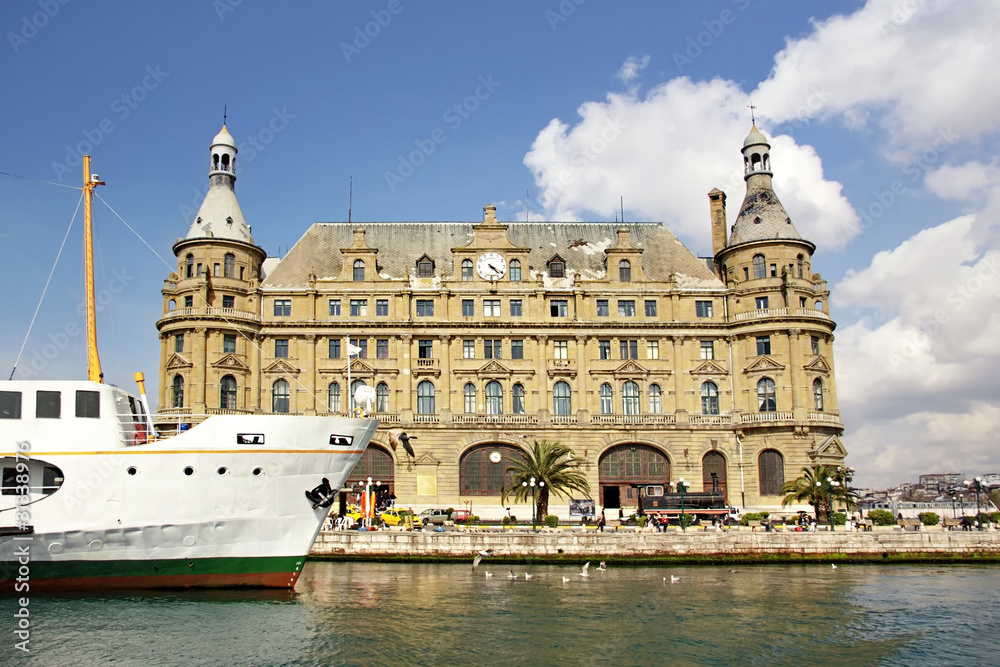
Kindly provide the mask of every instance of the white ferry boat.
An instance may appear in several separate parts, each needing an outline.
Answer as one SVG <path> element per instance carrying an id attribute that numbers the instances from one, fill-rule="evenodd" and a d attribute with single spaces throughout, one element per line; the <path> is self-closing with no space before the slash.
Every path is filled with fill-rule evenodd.
<path id="1" fill-rule="evenodd" d="M 378 420 L 362 418 L 271 415 L 213 415 L 189 422 L 167 437 L 155 433 L 139 375 L 140 396 L 103 383 L 96 346 L 92 271 L 87 270 L 89 380 L 65 381 L 0 381 L 0 467 L 3 471 L 0 498 L 0 593 L 22 595 L 41 590 L 255 586 L 293 588 L 335 496 L 377 429 Z M 89 175 L 89 156 L 84 159 L 85 252 L 90 258 L 90 189 L 100 183 Z"/>

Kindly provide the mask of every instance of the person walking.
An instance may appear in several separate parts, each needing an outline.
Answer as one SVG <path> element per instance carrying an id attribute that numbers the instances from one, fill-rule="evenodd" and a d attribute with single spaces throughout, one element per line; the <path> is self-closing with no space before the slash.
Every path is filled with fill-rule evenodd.
<path id="1" fill-rule="evenodd" d="M 603 533 L 606 523 L 606 518 L 604 513 L 602 509 L 602 511 L 598 521 L 598 527 L 599 531 Z"/>

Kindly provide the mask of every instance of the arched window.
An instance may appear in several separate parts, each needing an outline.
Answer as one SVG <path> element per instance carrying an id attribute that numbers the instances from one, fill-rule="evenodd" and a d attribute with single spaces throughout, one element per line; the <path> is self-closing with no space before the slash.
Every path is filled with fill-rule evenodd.
<path id="1" fill-rule="evenodd" d="M 660 414 L 662 411 L 662 392 L 661 387 L 657 384 L 651 384 L 649 387 L 649 412 L 653 414 Z"/>
<path id="2" fill-rule="evenodd" d="M 389 390 L 388 385 L 384 382 L 380 382 L 376 388 L 376 412 L 381 413 L 385 413 L 389 412 L 388 401 Z"/>
<path id="3" fill-rule="evenodd" d="M 510 261 L 509 268 L 509 280 L 513 282 L 521 281 L 521 264 L 519 260 L 515 259 Z"/>
<path id="4" fill-rule="evenodd" d="M 226 253 L 224 257 L 224 277 L 229 278 L 235 278 L 235 255 L 232 253 Z"/>
<path id="5" fill-rule="evenodd" d="M 706 381 L 701 386 L 702 415 L 719 415 L 718 389 L 717 385 L 710 381 Z"/>
<path id="6" fill-rule="evenodd" d="M 490 381 L 486 386 L 485 390 L 486 398 L 486 413 L 492 415 L 498 415 L 503 414 L 503 390 L 499 381 Z"/>
<path id="7" fill-rule="evenodd" d="M 468 383 L 464 385 L 463 393 L 464 399 L 464 412 L 468 414 L 476 414 L 476 389 L 473 383 Z"/>
<path id="8" fill-rule="evenodd" d="M 505 488 L 510 489 L 513 483 L 512 474 L 509 470 L 513 464 L 525 460 L 521 450 L 510 445 L 495 443 L 491 443 L 474 447 L 463 454 L 460 459 L 460 494 L 464 496 L 500 496 Z"/>
<path id="9" fill-rule="evenodd" d="M 818 299 L 815 303 L 815 310 L 819 311 L 823 311 L 823 302 L 819 300 Z"/>
<path id="10" fill-rule="evenodd" d="M 760 169 L 761 161 L 761 156 L 757 153 L 753 153 L 751 156 L 751 167 L 752 171 L 756 171 Z"/>
<path id="11" fill-rule="evenodd" d="M 727 480 L 726 459 L 719 451 L 709 451 L 703 456 L 702 463 L 702 481 L 704 491 L 709 491 L 722 494 L 725 498 L 727 491 L 726 484 Z"/>
<path id="12" fill-rule="evenodd" d="M 766 171 L 770 171 L 770 168 L 769 153 L 765 153 L 763 156 L 763 169 Z"/>
<path id="13" fill-rule="evenodd" d="M 798 278 L 803 278 L 803 266 L 804 256 L 800 253 L 797 257 L 797 272 Z"/>
<path id="14" fill-rule="evenodd" d="M 172 406 L 175 408 L 182 408 L 184 405 L 184 379 L 180 374 L 174 376 L 172 386 Z"/>
<path id="15" fill-rule="evenodd" d="M 640 392 L 638 384 L 633 381 L 627 381 L 622 385 L 623 413 L 626 415 L 638 415 L 640 411 Z"/>
<path id="16" fill-rule="evenodd" d="M 469 259 L 464 259 L 461 264 L 461 273 L 462 281 L 469 281 L 473 280 L 473 262 Z"/>
<path id="17" fill-rule="evenodd" d="M 351 381 L 348 398 L 349 410 L 352 410 L 357 407 L 360 407 L 355 399 L 355 396 L 358 389 L 363 386 L 367 386 L 366 381 L 359 379 Z"/>
<path id="18" fill-rule="evenodd" d="M 824 408 L 823 391 L 823 384 L 821 378 L 815 378 L 813 384 L 813 390 L 815 409 L 821 412 Z"/>
<path id="19" fill-rule="evenodd" d="M 213 171 L 215 171 L 219 170 L 219 154 L 217 153 L 213 153 L 212 158 L 212 165 Z"/>
<path id="20" fill-rule="evenodd" d="M 524 394 L 525 394 L 523 385 L 516 383 L 512 389 L 512 412 L 515 414 L 525 414 Z"/>
<path id="21" fill-rule="evenodd" d="M 572 411 L 572 402 L 570 385 L 564 381 L 558 381 L 553 388 L 553 411 L 555 415 L 570 415 Z"/>
<path id="22" fill-rule="evenodd" d="M 220 383 L 220 409 L 237 409 L 237 383 L 235 378 L 231 375 L 226 375 L 221 378 Z"/>
<path id="23" fill-rule="evenodd" d="M 365 280 L 365 262 L 359 259 L 354 261 L 353 266 L 353 281 L 357 282 L 361 282 Z"/>
<path id="24" fill-rule="evenodd" d="M 600 386 L 600 410 L 601 414 L 613 414 L 613 390 L 610 384 L 605 383 Z"/>
<path id="25" fill-rule="evenodd" d="M 772 412 L 776 411 L 776 404 L 775 385 L 773 380 L 769 378 L 763 378 L 757 384 L 757 393 L 759 409 L 760 412 Z"/>
<path id="26" fill-rule="evenodd" d="M 417 408 L 418 414 L 427 414 L 425 415 L 435 414 L 436 410 L 435 405 L 435 388 L 432 382 L 426 380 L 419 383 L 418 387 Z"/>
<path id="27" fill-rule="evenodd" d="M 766 277 L 765 266 L 765 257 L 761 254 L 757 254 L 753 256 L 753 275 L 754 279 L 760 279 Z"/>
<path id="28" fill-rule="evenodd" d="M 277 413 L 290 413 L 290 404 L 289 385 L 287 381 L 280 379 L 272 385 L 272 412 Z"/>
<path id="29" fill-rule="evenodd" d="M 328 385 L 328 411 L 332 413 L 336 413 L 340 412 L 341 390 L 339 383 L 333 382 Z"/>
<path id="30" fill-rule="evenodd" d="M 193 254 L 189 253 L 186 257 L 186 278 L 192 278 L 194 275 L 194 259 Z"/>
<path id="31" fill-rule="evenodd" d="M 629 260 L 621 260 L 619 263 L 619 278 L 620 282 L 631 282 L 631 266 Z"/>
<path id="32" fill-rule="evenodd" d="M 772 449 L 761 451 L 758 460 L 759 490 L 761 496 L 779 496 L 781 487 L 784 483 L 783 458 L 780 452 Z"/>

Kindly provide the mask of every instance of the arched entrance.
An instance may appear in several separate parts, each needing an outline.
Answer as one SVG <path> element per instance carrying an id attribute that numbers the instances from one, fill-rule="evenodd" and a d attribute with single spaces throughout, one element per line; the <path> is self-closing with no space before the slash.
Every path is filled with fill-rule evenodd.
<path id="1" fill-rule="evenodd" d="M 357 504 L 359 487 L 358 482 L 366 483 L 370 476 L 373 487 L 376 481 L 382 483 L 373 489 L 376 494 L 376 507 L 388 505 L 394 493 L 394 461 L 388 450 L 371 442 L 362 456 L 351 471 L 344 484 L 344 488 L 352 488 L 351 492 L 340 496 L 346 496 L 346 504 Z"/>
<path id="2" fill-rule="evenodd" d="M 670 478 L 670 462 L 663 453 L 651 446 L 638 444 L 627 444 L 613 447 L 601 455 L 599 463 L 600 504 L 606 508 L 638 507 L 638 494 L 636 486 L 648 484 L 666 485 Z"/>
<path id="3" fill-rule="evenodd" d="M 727 472 L 726 459 L 721 453 L 714 451 L 709 451 L 704 456 L 702 460 L 703 484 L 703 489 L 707 492 L 717 489 L 721 493 L 728 504 L 727 487 Z"/>

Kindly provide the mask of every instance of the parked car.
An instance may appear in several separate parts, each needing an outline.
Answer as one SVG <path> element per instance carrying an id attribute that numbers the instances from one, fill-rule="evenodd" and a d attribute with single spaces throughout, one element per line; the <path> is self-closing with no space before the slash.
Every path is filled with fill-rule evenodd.
<path id="1" fill-rule="evenodd" d="M 469 520 L 472 516 L 471 511 L 467 510 L 460 509 L 456 509 L 451 515 L 451 519 L 457 523 L 462 522 Z"/>
<path id="2" fill-rule="evenodd" d="M 405 525 L 407 517 L 412 517 L 412 523 L 414 527 L 420 526 L 421 522 L 419 518 L 414 516 L 407 510 L 403 509 L 390 508 L 383 511 L 379 517 L 382 522 L 390 526 L 394 526 Z"/>
<path id="3" fill-rule="evenodd" d="M 443 509 L 426 509 L 420 513 L 419 518 L 424 526 L 431 524 L 441 525 L 450 520 L 447 510 Z"/>

